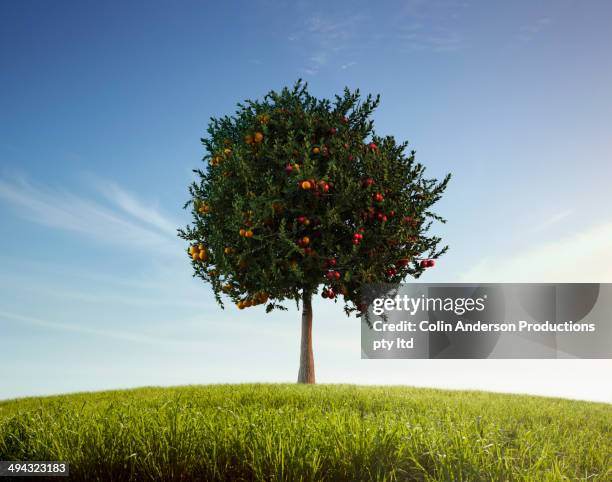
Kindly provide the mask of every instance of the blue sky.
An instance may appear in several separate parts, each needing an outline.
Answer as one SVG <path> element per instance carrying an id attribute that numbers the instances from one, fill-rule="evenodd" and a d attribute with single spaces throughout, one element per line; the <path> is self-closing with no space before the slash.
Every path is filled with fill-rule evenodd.
<path id="1" fill-rule="evenodd" d="M 462 1 L 318 2 L 2 2 L 0 12 L 0 397 L 147 385 L 252 381 L 294 381 L 298 370 L 299 316 L 295 310 L 266 317 L 261 308 L 242 311 L 217 308 L 207 287 L 193 279 L 175 228 L 189 221 L 181 206 L 187 198 L 186 188 L 203 153 L 200 141 L 209 118 L 232 112 L 236 102 L 306 78 L 314 95 L 331 96 L 346 86 L 383 95 L 375 118 L 378 132 L 409 140 L 433 176 L 453 172 L 453 181 L 437 210 L 450 221 L 437 229 L 452 249 L 422 281 L 441 282 L 474 281 L 612 282 L 612 192 L 612 110 L 611 3 L 604 1 L 581 2 L 561 0 L 503 3 Z M 338 304 L 316 302 L 314 330 L 318 380 L 325 382 L 388 383 L 528 392 L 612 401 L 609 361 L 360 361 L 358 320 L 344 317 Z M 527 370 L 534 374 L 531 381 L 520 376 Z"/>

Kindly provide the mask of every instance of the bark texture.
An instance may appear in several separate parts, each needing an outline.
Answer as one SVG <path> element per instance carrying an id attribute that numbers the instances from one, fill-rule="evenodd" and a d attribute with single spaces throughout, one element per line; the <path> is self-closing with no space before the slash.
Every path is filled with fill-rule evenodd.
<path id="1" fill-rule="evenodd" d="M 305 292 L 303 296 L 302 327 L 301 334 L 300 365 L 298 375 L 298 383 L 315 384 L 315 373 L 312 340 L 312 306 L 311 293 Z"/>

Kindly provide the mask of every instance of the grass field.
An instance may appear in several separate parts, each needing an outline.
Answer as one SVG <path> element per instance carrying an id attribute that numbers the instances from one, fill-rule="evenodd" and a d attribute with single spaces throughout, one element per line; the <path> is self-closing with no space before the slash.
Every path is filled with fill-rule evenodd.
<path id="1" fill-rule="evenodd" d="M 64 460 L 70 462 L 71 478 L 94 480 L 384 480 L 538 480 L 567 480 L 612 481 L 612 405 L 537 397 L 394 387 L 263 385 L 218 385 L 171 388 L 153 388 L 0 401 L 0 460 Z"/>

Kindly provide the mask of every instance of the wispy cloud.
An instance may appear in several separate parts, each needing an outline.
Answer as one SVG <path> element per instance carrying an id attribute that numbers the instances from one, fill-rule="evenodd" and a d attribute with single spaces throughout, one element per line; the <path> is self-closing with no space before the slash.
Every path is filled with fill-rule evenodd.
<path id="1" fill-rule="evenodd" d="M 133 246 L 145 246 L 163 251 L 175 250 L 178 241 L 175 235 L 175 223 L 151 207 L 126 191 L 111 183 L 98 182 L 98 186 L 111 205 L 105 205 L 92 195 L 81 195 L 59 189 L 32 183 L 23 178 L 0 178 L 0 198 L 12 206 L 19 215 L 35 223 L 80 233 L 99 240 Z"/>
<path id="2" fill-rule="evenodd" d="M 541 32 L 547 28 L 551 23 L 551 19 L 548 17 L 542 17 L 534 21 L 524 25 L 520 27 L 518 34 L 516 35 L 517 39 L 521 42 L 528 42 Z"/>
<path id="3" fill-rule="evenodd" d="M 569 217 L 577 211 L 574 209 L 566 209 L 566 210 L 558 212 L 542 219 L 538 219 L 538 223 L 533 226 L 528 232 L 535 233 L 545 231 L 553 226 L 558 223 Z"/>
<path id="4" fill-rule="evenodd" d="M 392 44 L 401 52 L 420 50 L 427 50 L 435 52 L 450 52 L 460 49 L 462 45 L 462 37 L 455 28 L 458 9 L 464 9 L 463 5 L 456 6 L 444 4 L 443 8 L 435 2 L 410 1 L 405 7 L 393 11 L 393 15 L 387 17 L 389 11 L 379 10 L 365 10 L 357 14 L 348 15 L 327 10 L 323 13 L 311 12 L 312 8 L 308 6 L 309 13 L 297 28 L 287 38 L 295 48 L 299 49 L 305 65 L 300 69 L 310 75 L 315 75 L 325 68 L 334 68 L 345 70 L 357 63 L 348 59 L 360 57 L 367 51 L 377 51 Z"/>
<path id="5" fill-rule="evenodd" d="M 0 327 L 10 322 L 19 325 L 30 325 L 61 332 L 71 332 L 94 337 L 102 337 L 153 345 L 169 348 L 186 348 L 211 349 L 210 343 L 217 345 L 240 343 L 248 344 L 255 338 L 276 339 L 286 345 L 294 340 L 296 328 L 281 322 L 267 320 L 267 324 L 253 324 L 253 316 L 266 317 L 263 308 L 256 313 L 246 316 L 236 313 L 209 315 L 195 312 L 189 315 L 178 316 L 173 319 L 152 319 L 145 322 L 131 320 L 125 321 L 118 317 L 111 324 L 94 319 L 87 315 L 71 322 L 60 321 L 19 313 L 6 309 L 0 309 Z M 343 338 L 340 333 L 330 333 L 331 338 Z M 134 328 L 130 331 L 124 328 L 129 326 Z"/>
<path id="6" fill-rule="evenodd" d="M 612 221 L 550 242 L 540 244 L 520 252 L 484 258 L 462 276 L 462 281 L 471 282 L 612 282 L 612 255 L 609 250 L 612 245 Z"/>
<path id="7" fill-rule="evenodd" d="M 575 209 L 569 209 L 556 213 L 545 219 L 541 221 L 535 226 L 532 228 L 531 232 L 539 232 L 544 231 L 548 229 L 563 220 L 571 216 L 575 211 Z"/>
<path id="8" fill-rule="evenodd" d="M 305 24 L 307 32 L 316 39 L 321 46 L 332 48 L 342 48 L 342 42 L 348 40 L 353 36 L 352 29 L 364 21 L 366 17 L 363 15 L 352 15 L 341 18 L 337 17 L 335 18 L 328 15 L 314 15 L 306 19 Z"/>
<path id="9" fill-rule="evenodd" d="M 32 325 L 57 331 L 70 332 L 99 337 L 103 337 L 116 339 L 124 341 L 140 343 L 165 347 L 172 347 L 177 345 L 183 348 L 190 345 L 194 346 L 205 347 L 206 343 L 193 341 L 181 340 L 173 340 L 166 337 L 157 337 L 138 332 L 134 333 L 132 332 L 91 328 L 81 325 L 55 322 L 41 319 L 36 317 L 26 316 L 10 312 L 0 311 L 0 319 Z"/>
<path id="10" fill-rule="evenodd" d="M 313 15 L 306 18 L 300 31 L 290 36 L 289 41 L 300 41 L 300 46 L 306 46 L 306 51 L 310 53 L 306 61 L 307 65 L 301 69 L 309 75 L 315 75 L 325 66 L 337 57 L 339 53 L 347 49 L 359 28 L 360 23 L 364 20 L 361 15 L 355 15 L 344 18 L 334 18 L 327 15 Z"/>
<path id="11" fill-rule="evenodd" d="M 319 70 L 318 69 L 306 68 L 302 68 L 301 71 L 306 74 L 310 76 L 314 76 L 314 75 L 318 74 Z"/>
<path id="12" fill-rule="evenodd" d="M 328 59 L 328 54 L 325 52 L 320 52 L 311 57 L 310 60 L 314 66 L 315 65 L 320 66 L 325 65 Z"/>
<path id="13" fill-rule="evenodd" d="M 461 37 L 457 32 L 443 31 L 436 35 L 426 35 L 416 38 L 410 46 L 416 50 L 431 50 L 435 52 L 453 52 L 459 50 L 461 47 L 462 41 Z"/>
<path id="14" fill-rule="evenodd" d="M 112 182 L 98 181 L 96 185 L 104 196 L 124 212 L 129 214 L 135 219 L 152 227 L 169 236 L 174 237 L 176 233 L 176 224 L 162 215 L 160 212 L 149 203 L 147 204 L 139 200 L 133 195 Z"/>
<path id="15" fill-rule="evenodd" d="M 147 293 L 140 289 L 128 290 L 120 286 L 104 289 L 93 288 L 89 285 L 77 286 L 73 284 L 66 286 L 58 283 L 54 284 L 47 279 L 40 279 L 43 275 L 23 277 L 18 273 L 0 273 L 0 288 L 5 294 L 18 289 L 23 293 L 31 293 L 39 299 L 43 298 L 70 303 L 78 303 L 82 306 L 95 307 L 118 307 L 133 306 L 147 309 L 173 307 L 184 309 L 204 310 L 211 307 L 214 302 L 212 298 L 200 296 L 204 291 L 207 295 L 209 291 L 198 290 L 186 283 L 180 283 L 184 291 L 166 286 L 164 290 L 158 289 Z M 179 276 L 185 275 L 179 271 L 175 276 L 180 280 Z"/>

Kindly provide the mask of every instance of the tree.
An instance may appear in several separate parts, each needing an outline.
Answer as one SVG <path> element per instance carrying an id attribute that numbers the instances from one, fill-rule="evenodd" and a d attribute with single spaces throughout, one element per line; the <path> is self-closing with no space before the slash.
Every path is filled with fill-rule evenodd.
<path id="1" fill-rule="evenodd" d="M 367 283 L 396 283 L 408 276 L 417 278 L 448 248 L 437 249 L 441 238 L 426 235 L 433 220 L 445 221 L 429 209 L 441 196 L 451 176 L 446 176 L 442 181 L 424 178 L 424 166 L 415 161 L 415 151 L 407 152 L 408 142 L 398 144 L 392 136 L 380 137 L 374 133 L 371 115 L 379 103 L 379 96 L 362 98 L 359 92 L 347 89 L 333 101 L 317 99 L 308 93 L 307 85 L 299 80 L 293 88 L 269 93 L 260 101 L 246 101 L 238 106 L 235 116 L 211 119 L 204 143 L 208 167 L 194 170 L 198 179 L 189 188 L 191 197 L 184 207 L 192 209 L 193 222 L 178 234 L 190 243 L 188 251 L 196 276 L 211 284 L 217 301 L 223 307 L 223 296 L 228 297 L 241 309 L 266 304 L 266 312 L 285 308 L 281 302 L 289 299 L 302 304 L 302 330 L 298 382 L 315 383 L 312 343 L 312 297 L 318 294 L 335 302 L 341 297 L 347 315 L 356 312 L 359 317 L 367 311 L 360 296 Z"/>

